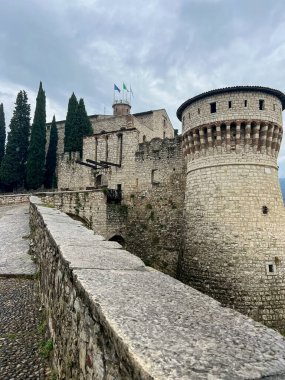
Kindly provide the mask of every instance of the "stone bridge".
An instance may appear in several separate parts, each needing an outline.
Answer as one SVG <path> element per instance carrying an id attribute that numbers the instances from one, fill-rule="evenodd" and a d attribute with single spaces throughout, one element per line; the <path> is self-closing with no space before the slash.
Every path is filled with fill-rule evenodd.
<path id="1" fill-rule="evenodd" d="M 27 305 L 36 304 L 37 300 L 33 297 L 35 280 L 39 283 L 41 302 L 53 344 L 52 363 L 58 379 L 125 379 L 196 379 L 285 379 L 285 342 L 280 334 L 235 311 L 223 307 L 217 301 L 166 275 L 145 266 L 139 258 L 122 249 L 118 243 L 108 241 L 61 212 L 42 204 L 40 198 L 32 197 L 30 207 L 31 247 L 37 259 L 37 276 L 32 279 L 0 277 L 1 319 L 1 359 L 0 379 L 44 378 L 46 370 L 38 355 L 32 364 L 27 352 L 37 351 L 30 347 L 24 352 L 20 347 L 18 335 L 14 342 L 10 335 L 14 331 L 7 314 L 15 316 L 15 326 L 28 324 L 26 328 L 29 337 L 36 333 L 34 326 L 39 323 Z M 27 254 L 28 244 L 28 206 L 24 205 L 0 208 L 0 223 L 1 249 L 0 266 L 2 275 L 31 275 L 35 269 Z M 15 346 L 12 354 L 6 352 L 9 338 Z M 10 330 L 3 331 L 7 323 Z"/>

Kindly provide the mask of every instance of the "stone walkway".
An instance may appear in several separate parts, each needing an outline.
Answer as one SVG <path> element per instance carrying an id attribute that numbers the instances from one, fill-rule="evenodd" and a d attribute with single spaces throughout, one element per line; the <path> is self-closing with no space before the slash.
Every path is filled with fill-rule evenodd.
<path id="1" fill-rule="evenodd" d="M 51 379 L 46 360 L 42 358 L 40 351 L 40 345 L 43 340 L 41 318 L 39 307 L 36 280 L 24 276 L 30 276 L 35 273 L 35 266 L 28 254 L 29 242 L 28 238 L 29 230 L 28 205 L 23 205 L 5 206 L 0 206 L 0 327 L 0 380 Z"/>

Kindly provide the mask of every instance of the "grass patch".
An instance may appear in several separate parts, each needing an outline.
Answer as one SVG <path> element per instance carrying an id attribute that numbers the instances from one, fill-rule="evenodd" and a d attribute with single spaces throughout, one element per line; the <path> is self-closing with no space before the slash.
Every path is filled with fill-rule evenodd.
<path id="1" fill-rule="evenodd" d="M 46 340 L 48 341 L 43 341 L 41 345 L 40 354 L 42 357 L 46 359 L 49 358 L 53 350 L 53 341 L 50 339 Z"/>

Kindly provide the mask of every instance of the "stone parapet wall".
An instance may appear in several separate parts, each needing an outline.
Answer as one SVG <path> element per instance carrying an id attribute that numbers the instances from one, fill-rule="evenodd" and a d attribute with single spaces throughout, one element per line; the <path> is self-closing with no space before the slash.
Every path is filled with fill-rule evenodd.
<path id="1" fill-rule="evenodd" d="M 0 195 L 0 205 L 5 205 L 22 203 L 29 202 L 29 200 L 30 194 L 13 194 L 8 195 Z"/>
<path id="2" fill-rule="evenodd" d="M 54 207 L 66 213 L 79 217 L 86 222 L 86 224 L 98 234 L 105 236 L 112 234 L 112 224 L 108 217 L 106 197 L 104 193 L 100 190 L 93 190 L 91 191 L 71 191 L 48 193 L 41 194 L 42 202 L 48 206 Z M 118 229 L 118 225 L 116 227 L 115 233 Z M 115 222 L 120 222 L 117 218 Z"/>
<path id="3" fill-rule="evenodd" d="M 121 249 L 117 243 L 106 241 L 59 211 L 43 206 L 38 198 L 31 197 L 30 220 L 32 231 L 33 249 L 38 261 L 41 297 L 54 346 L 53 355 L 53 364 L 59 379 L 151 380 L 202 379 L 260 379 L 267 376 L 271 380 L 285 375 L 285 342 L 281 335 L 234 311 L 223 307 L 216 301 L 168 276 L 145 267 L 140 259 Z"/>

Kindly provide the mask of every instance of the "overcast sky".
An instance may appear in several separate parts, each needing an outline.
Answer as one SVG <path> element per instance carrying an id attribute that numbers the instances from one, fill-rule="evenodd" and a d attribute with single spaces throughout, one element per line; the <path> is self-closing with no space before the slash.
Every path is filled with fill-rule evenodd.
<path id="1" fill-rule="evenodd" d="M 112 113 L 113 87 L 114 82 L 121 88 L 123 82 L 132 86 L 134 97 L 132 103 L 134 113 L 165 107 L 175 128 L 180 128 L 180 123 L 176 117 L 176 111 L 182 102 L 202 92 L 221 87 L 239 85 L 257 85 L 273 87 L 285 92 L 285 0 L 121 0 L 0 0 L 0 102 L 4 103 L 7 125 L 11 117 L 17 93 L 22 89 L 26 90 L 33 110 L 39 82 L 42 81 L 47 97 L 47 121 L 51 120 L 53 113 L 58 120 L 65 119 L 68 100 L 73 90 L 78 98 L 83 97 L 89 114 L 104 113 Z M 281 175 L 285 178 L 285 142 L 283 142 L 280 163 Z"/>

